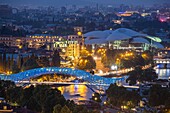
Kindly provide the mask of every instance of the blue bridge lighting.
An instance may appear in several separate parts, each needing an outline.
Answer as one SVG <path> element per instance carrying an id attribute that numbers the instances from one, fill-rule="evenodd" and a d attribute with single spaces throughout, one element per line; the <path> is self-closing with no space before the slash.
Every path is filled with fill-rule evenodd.
<path id="1" fill-rule="evenodd" d="M 33 78 L 46 74 L 55 74 L 53 73 L 68 75 L 76 76 L 78 79 L 82 79 L 87 82 L 89 83 L 96 84 L 103 84 L 110 85 L 112 83 L 116 83 L 118 81 L 124 81 L 126 78 L 126 76 L 118 78 L 107 78 L 95 75 L 93 75 L 88 72 L 82 70 L 69 68 L 52 67 L 46 67 L 44 68 L 37 68 L 29 70 L 15 74 L 7 75 L 9 76 L 5 75 L 0 75 L 0 79 L 3 80 L 10 80 L 16 82 L 18 82 L 26 80 L 31 80 L 29 79 Z"/>

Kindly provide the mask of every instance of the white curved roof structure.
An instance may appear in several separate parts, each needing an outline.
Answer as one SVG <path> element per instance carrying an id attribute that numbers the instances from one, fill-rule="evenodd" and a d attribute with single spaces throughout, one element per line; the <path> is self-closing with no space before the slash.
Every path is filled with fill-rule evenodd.
<path id="1" fill-rule="evenodd" d="M 85 40 L 85 44 L 106 44 L 108 42 L 103 38 L 99 39 L 101 38 L 90 38 L 92 39 L 88 38 L 86 39 Z"/>
<path id="2" fill-rule="evenodd" d="M 153 44 L 152 45 L 157 48 L 160 48 L 161 49 L 165 47 L 161 44 L 157 42 L 153 42 Z"/>
<path id="3" fill-rule="evenodd" d="M 140 33 L 130 29 L 124 28 L 118 28 L 120 29 L 116 29 L 115 32 L 121 33 L 128 36 L 132 37 L 143 36 L 148 36 L 148 35 Z"/>
<path id="4" fill-rule="evenodd" d="M 124 28 L 121 28 L 114 30 L 111 35 L 108 36 L 106 40 L 108 41 L 112 41 L 119 40 L 129 39 L 133 37 L 142 37 L 147 36 L 149 35 L 139 33 L 139 32 L 134 31 L 130 29 Z"/>
<path id="5" fill-rule="evenodd" d="M 109 41 L 114 41 L 119 40 L 130 39 L 131 37 L 124 34 L 120 33 L 116 31 L 113 31 L 111 35 L 108 36 L 106 40 Z"/>
<path id="6" fill-rule="evenodd" d="M 102 38 L 106 38 L 109 34 L 105 32 L 101 31 L 92 31 L 90 32 L 89 32 L 85 34 L 84 33 L 84 37 L 88 37 L 86 38 L 91 37 Z"/>
<path id="7" fill-rule="evenodd" d="M 108 37 L 111 33 L 112 35 L 113 30 L 104 30 L 103 32 L 108 34 Z"/>
<path id="8" fill-rule="evenodd" d="M 141 37 L 137 37 L 139 38 L 133 38 L 131 42 L 132 43 L 144 43 L 149 44 L 151 43 L 147 40 Z"/>
<path id="9" fill-rule="evenodd" d="M 158 37 L 150 36 L 146 36 L 146 38 L 148 38 L 156 42 L 161 42 L 162 40 Z"/>
<path id="10" fill-rule="evenodd" d="M 107 43 L 106 38 L 111 34 L 109 32 L 99 31 L 93 31 L 89 32 L 85 34 L 84 35 L 85 38 L 86 36 L 85 40 L 85 44 L 103 44 Z"/>
<path id="11" fill-rule="evenodd" d="M 114 41 L 118 40 L 122 40 L 129 39 L 133 38 L 132 43 L 145 43 L 150 44 L 148 40 L 144 39 L 147 38 L 155 42 L 161 42 L 161 39 L 157 37 L 149 36 L 150 35 L 140 33 L 130 29 L 124 28 L 119 28 L 115 30 L 111 30 L 97 31 L 92 31 L 85 34 L 84 33 L 85 40 L 85 44 L 105 44 L 105 43 Z M 157 46 L 159 45 L 157 44 L 156 44 Z M 158 46 L 161 47 L 161 45 Z M 146 38 L 143 38 L 144 37 Z"/>

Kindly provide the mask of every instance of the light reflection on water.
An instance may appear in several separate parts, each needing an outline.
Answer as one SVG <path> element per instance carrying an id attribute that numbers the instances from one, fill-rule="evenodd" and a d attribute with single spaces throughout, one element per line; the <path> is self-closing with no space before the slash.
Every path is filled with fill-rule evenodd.
<path id="1" fill-rule="evenodd" d="M 170 69 L 156 69 L 156 73 L 158 74 L 158 79 L 168 79 L 170 76 Z"/>
<path id="2" fill-rule="evenodd" d="M 89 100 L 89 98 L 91 98 L 93 93 L 94 92 L 90 90 L 92 89 L 90 89 L 84 85 L 70 85 L 68 86 L 64 86 L 58 87 L 58 88 L 64 96 L 66 99 L 75 100 L 73 101 L 78 102 L 80 100 Z"/>

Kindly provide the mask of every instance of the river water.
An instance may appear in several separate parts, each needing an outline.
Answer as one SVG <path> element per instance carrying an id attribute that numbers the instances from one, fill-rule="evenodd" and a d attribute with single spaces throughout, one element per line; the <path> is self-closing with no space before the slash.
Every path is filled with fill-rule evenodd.
<path id="1" fill-rule="evenodd" d="M 94 92 L 89 88 L 85 85 L 70 85 L 68 86 L 64 86 L 58 87 L 58 88 L 64 96 L 66 99 L 74 100 L 74 102 L 78 102 L 80 100 L 91 100 L 89 99 L 93 96 L 92 95 Z M 156 73 L 158 74 L 158 79 L 168 79 L 170 76 L 170 69 L 156 69 Z"/>
<path id="2" fill-rule="evenodd" d="M 89 99 L 93 96 L 92 95 L 94 92 L 89 88 L 85 85 L 70 85 L 68 86 L 64 86 L 58 87 L 58 88 L 64 96 L 66 99 L 74 100 L 74 102 L 78 102 L 80 100 L 91 100 Z"/>
<path id="3" fill-rule="evenodd" d="M 67 85 L 69 86 L 64 86 L 58 87 L 58 88 L 64 96 L 66 99 L 74 100 L 74 102 L 78 102 L 80 100 L 91 100 L 89 99 L 93 96 L 92 95 L 94 92 L 89 88 L 85 85 Z M 170 78 L 170 69 L 155 69 L 157 74 L 158 74 L 158 79 L 170 79 L 169 76 Z"/>

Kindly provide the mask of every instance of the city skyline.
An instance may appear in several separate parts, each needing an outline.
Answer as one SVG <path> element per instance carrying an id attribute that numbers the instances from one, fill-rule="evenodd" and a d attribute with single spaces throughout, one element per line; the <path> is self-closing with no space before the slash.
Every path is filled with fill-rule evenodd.
<path id="1" fill-rule="evenodd" d="M 102 5 L 107 5 L 118 6 L 122 4 L 129 5 L 139 5 L 147 7 L 153 6 L 155 4 L 159 4 L 170 3 L 170 1 L 168 0 L 148 0 L 150 1 L 146 0 L 118 0 L 120 1 L 110 0 L 105 1 L 99 0 L 92 0 L 94 1 L 88 0 L 63 0 L 62 2 L 57 0 L 49 0 L 51 1 L 45 0 L 0 0 L 0 4 L 6 4 L 17 7 L 20 6 L 24 6 L 22 5 L 31 7 L 48 6 L 53 6 L 57 7 L 73 5 L 81 6 L 85 6 L 88 5 L 93 6 L 97 4 Z"/>
<path id="2" fill-rule="evenodd" d="M 170 113 L 170 22 L 170 0 L 104 0 L 61 0 L 0 0 L 0 113 L 21 113 L 25 112 L 36 113 L 97 113 L 101 112 L 106 113 L 156 113 Z"/>

